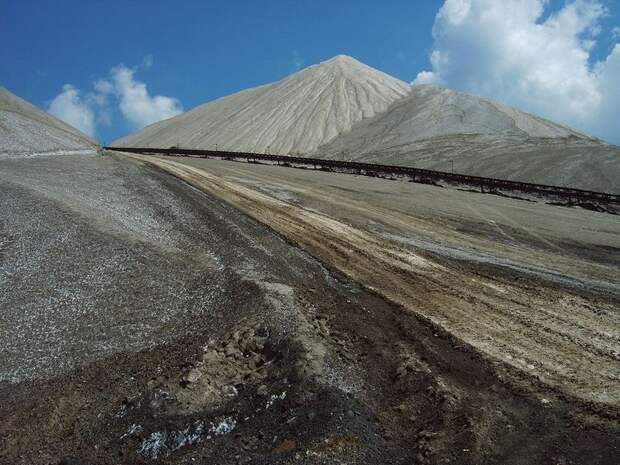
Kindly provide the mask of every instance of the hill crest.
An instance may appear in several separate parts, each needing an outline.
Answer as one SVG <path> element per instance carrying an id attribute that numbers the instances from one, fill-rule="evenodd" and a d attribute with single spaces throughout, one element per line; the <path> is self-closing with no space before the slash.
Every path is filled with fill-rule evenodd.
<path id="1" fill-rule="evenodd" d="M 94 149 L 97 143 L 75 128 L 67 124 L 12 93 L 4 87 L 0 87 L 0 153 L 5 154 L 40 153 Z"/>

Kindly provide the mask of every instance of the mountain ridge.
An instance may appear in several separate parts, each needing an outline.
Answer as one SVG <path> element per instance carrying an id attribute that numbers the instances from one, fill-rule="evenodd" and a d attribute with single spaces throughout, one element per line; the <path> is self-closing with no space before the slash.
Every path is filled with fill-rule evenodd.
<path id="1" fill-rule="evenodd" d="M 359 123 L 346 133 L 318 148 L 313 155 L 322 158 L 381 163 L 457 172 L 466 174 L 545 184 L 560 185 L 589 190 L 620 193 L 620 148 L 603 142 L 595 138 L 537 116 L 518 111 L 500 103 L 436 86 L 414 86 L 410 94 L 392 105 L 387 111 Z"/>
<path id="2" fill-rule="evenodd" d="M 134 134 L 115 141 L 112 145 L 192 148 L 292 155 L 363 161 L 446 170 L 449 165 L 460 173 L 547 184 L 564 184 L 584 189 L 620 192 L 620 148 L 606 144 L 596 138 L 538 116 L 517 110 L 501 103 L 446 88 L 429 85 L 409 85 L 343 54 L 272 83 L 245 90 L 201 105 L 183 114 L 150 126 Z"/>
<path id="3" fill-rule="evenodd" d="M 215 148 L 240 151 L 306 154 L 310 153 L 320 145 L 347 131 L 356 123 L 384 111 L 394 102 L 411 91 L 409 85 L 380 71 L 373 69 L 350 57 L 340 55 L 331 59 L 304 69 L 276 82 L 249 89 L 202 104 L 183 114 L 154 124 L 134 134 L 113 142 L 113 145 L 138 145 L 142 142 L 170 146 L 181 144 L 185 147 Z"/>
<path id="4" fill-rule="evenodd" d="M 72 151 L 88 149 L 94 149 L 97 143 L 77 129 L 33 105 L 29 102 L 14 94 L 4 87 L 0 87 L 0 153 L 14 154 L 33 153 L 41 153 L 61 151 Z"/>

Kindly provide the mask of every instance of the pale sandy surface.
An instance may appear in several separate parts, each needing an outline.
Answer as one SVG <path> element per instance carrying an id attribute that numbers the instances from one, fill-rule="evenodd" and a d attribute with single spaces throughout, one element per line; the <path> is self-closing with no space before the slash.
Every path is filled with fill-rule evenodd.
<path id="1" fill-rule="evenodd" d="M 425 318 L 435 322 L 491 358 L 498 359 L 567 394 L 584 399 L 617 406 L 620 400 L 620 315 L 618 310 L 620 226 L 616 216 L 426 186 L 307 171 L 206 160 L 176 160 L 143 158 L 225 200 L 358 281 Z"/>

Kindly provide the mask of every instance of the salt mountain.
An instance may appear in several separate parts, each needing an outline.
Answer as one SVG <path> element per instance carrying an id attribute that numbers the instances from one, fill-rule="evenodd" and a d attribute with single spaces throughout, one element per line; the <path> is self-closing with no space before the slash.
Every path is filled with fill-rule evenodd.
<path id="1" fill-rule="evenodd" d="M 83 133 L 13 94 L 4 88 L 0 86 L 0 155 L 11 154 L 29 154 L 82 151 L 96 149 L 96 143 Z"/>
<path id="2" fill-rule="evenodd" d="M 410 90 L 409 85 L 348 57 L 338 56 L 326 62 L 312 66 L 278 82 L 243 91 L 197 107 L 189 112 L 149 126 L 136 134 L 117 141 L 113 145 L 170 147 L 179 144 L 184 147 L 217 148 L 222 150 L 264 152 L 288 154 L 309 154 L 322 144 L 351 129 L 355 123 L 383 112 L 393 103 L 407 95 Z"/>
<path id="3" fill-rule="evenodd" d="M 116 146 L 182 147 L 296 155 L 375 162 L 447 170 L 454 168 L 456 172 L 620 193 L 620 148 L 541 118 L 477 97 L 433 86 L 412 86 L 341 54 L 328 61 L 309 67 L 278 82 L 243 91 L 197 107 L 189 112 L 147 127 L 137 133 L 114 142 Z"/>

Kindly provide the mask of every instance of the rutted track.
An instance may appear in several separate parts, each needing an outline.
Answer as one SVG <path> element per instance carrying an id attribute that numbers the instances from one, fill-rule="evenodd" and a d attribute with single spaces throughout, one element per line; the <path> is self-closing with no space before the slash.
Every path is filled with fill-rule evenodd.
<path id="1" fill-rule="evenodd" d="M 617 410 L 607 404 L 598 411 L 504 370 L 504 365 L 489 362 L 448 333 L 334 273 L 329 273 L 321 264 L 239 210 L 253 210 L 264 221 L 273 213 L 278 221 L 270 226 L 294 231 L 295 221 L 325 219 L 325 215 L 297 217 L 299 206 L 262 204 L 250 188 L 244 198 L 234 182 L 223 185 L 219 177 L 209 178 L 215 192 L 240 205 L 237 209 L 158 170 L 150 163 L 155 157 L 69 155 L 25 160 L 1 160 L 5 215 L 0 217 L 0 307 L 6 332 L 1 353 L 37 362 L 25 380 L 15 383 L 0 380 L 0 465 L 194 463 L 301 464 L 493 464 L 502 465 L 562 463 L 616 465 L 620 441 Z M 348 239 L 371 240 L 370 236 L 348 237 L 354 230 L 328 218 L 306 232 L 312 242 L 325 232 L 345 235 L 332 252 L 347 255 Z M 421 257 L 408 267 L 421 273 L 409 291 L 423 290 L 425 266 L 441 270 L 441 265 Z M 419 256 L 405 253 L 396 257 L 379 257 L 377 273 L 385 271 L 386 260 Z M 396 187 L 436 188 L 363 179 Z M 6 350 L 11 340 L 20 347 L 18 351 Z M 35 366 L 47 361 L 53 373 Z M 324 173 L 293 171 L 298 174 L 320 175 Z M 370 248 L 367 259 L 380 252 Z M 323 239 L 323 252 L 331 253 Z"/>
<path id="2" fill-rule="evenodd" d="M 605 204 L 620 204 L 620 195 L 565 187 L 521 182 L 502 179 L 490 178 L 401 166 L 310 158 L 254 153 L 174 148 L 125 147 L 103 147 L 107 150 L 113 150 L 130 153 L 153 154 L 172 156 L 213 157 L 234 160 L 246 160 L 250 162 L 268 161 L 291 166 L 318 169 L 326 169 L 369 176 L 404 176 L 409 180 L 415 182 L 444 182 L 468 186 L 473 189 L 491 193 L 504 192 L 512 193 L 517 192 L 564 200 L 570 203 L 593 202 Z"/>
<path id="3" fill-rule="evenodd" d="M 617 310 L 617 301 L 587 301 L 569 290 L 550 288 L 535 282 L 524 283 L 504 278 L 491 279 L 480 276 L 460 267 L 438 263 L 319 213 L 307 210 L 224 180 L 205 171 L 171 161 L 140 155 L 130 155 L 136 159 L 152 164 L 229 203 L 352 278 L 425 319 L 445 329 L 492 359 L 498 360 L 570 396 L 586 401 L 614 407 L 620 406 L 620 332 L 620 316 Z"/>

